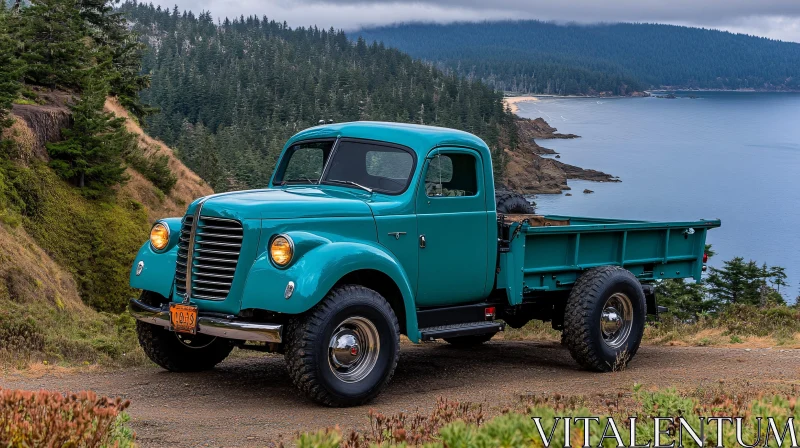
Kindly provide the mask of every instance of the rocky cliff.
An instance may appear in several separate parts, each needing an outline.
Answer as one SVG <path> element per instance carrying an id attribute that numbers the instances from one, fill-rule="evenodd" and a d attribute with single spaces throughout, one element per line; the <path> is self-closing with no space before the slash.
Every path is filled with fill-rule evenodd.
<path id="1" fill-rule="evenodd" d="M 554 159 L 540 156 L 557 153 L 551 149 L 540 146 L 536 140 L 551 139 L 578 138 L 577 134 L 560 134 L 542 118 L 532 119 L 517 118 L 516 122 L 519 138 L 519 142 L 517 148 L 513 150 L 507 148 L 504 152 L 505 158 L 505 171 L 499 183 L 501 187 L 513 190 L 525 194 L 556 194 L 571 188 L 567 185 L 567 179 L 577 179 L 601 182 L 619 182 L 618 178 L 602 172 L 566 164 Z"/>

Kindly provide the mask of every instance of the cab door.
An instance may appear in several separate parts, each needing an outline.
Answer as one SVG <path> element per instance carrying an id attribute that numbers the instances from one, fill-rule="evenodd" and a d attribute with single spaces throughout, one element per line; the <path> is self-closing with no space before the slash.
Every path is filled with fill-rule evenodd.
<path id="1" fill-rule="evenodd" d="M 421 307 L 463 304 L 483 299 L 487 275 L 488 225 L 481 155 L 476 151 L 464 148 L 436 148 L 426 159 L 417 193 L 417 217 L 419 256 L 419 265 L 417 289 L 417 305 Z"/>

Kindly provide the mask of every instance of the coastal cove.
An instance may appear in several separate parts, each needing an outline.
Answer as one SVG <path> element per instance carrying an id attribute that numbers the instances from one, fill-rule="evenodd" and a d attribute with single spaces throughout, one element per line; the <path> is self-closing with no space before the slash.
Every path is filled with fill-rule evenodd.
<path id="1" fill-rule="evenodd" d="M 562 162 L 619 176 L 622 182 L 610 184 L 570 179 L 571 195 L 559 194 L 536 195 L 537 213 L 649 220 L 721 219 L 724 226 L 709 233 L 708 241 L 718 254 L 709 263 L 715 267 L 736 256 L 785 267 L 789 284 L 783 295 L 791 304 L 800 291 L 800 233 L 795 225 L 800 215 L 800 93 L 700 92 L 677 92 L 678 99 L 649 98 L 540 98 L 534 102 L 517 102 L 519 116 L 527 118 L 541 117 L 561 132 L 581 135 L 579 139 L 538 140 L 539 145 L 558 151 Z M 583 193 L 584 189 L 594 190 L 592 194 Z"/>

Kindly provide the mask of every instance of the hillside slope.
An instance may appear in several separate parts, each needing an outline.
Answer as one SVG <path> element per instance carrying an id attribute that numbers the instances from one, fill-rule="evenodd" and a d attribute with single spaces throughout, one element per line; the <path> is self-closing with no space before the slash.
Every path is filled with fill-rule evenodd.
<path id="1" fill-rule="evenodd" d="M 503 107 L 502 95 L 481 83 L 440 71 L 399 51 L 363 42 L 350 42 L 344 32 L 316 28 L 289 28 L 285 23 L 254 16 L 233 18 L 217 24 L 208 10 L 199 14 L 172 12 L 141 2 L 128 1 L 119 6 L 149 49 L 142 60 L 143 71 L 152 75 L 151 86 L 140 93 L 143 101 L 159 108 L 161 113 L 148 118 L 148 130 L 179 150 L 183 161 L 218 191 L 265 186 L 271 176 L 276 159 L 284 143 L 290 136 L 323 120 L 336 122 L 370 120 L 419 123 L 467 130 L 483 138 L 496 154 L 502 153 L 497 137 L 513 128 L 512 117 Z"/>
<path id="2" fill-rule="evenodd" d="M 800 44 L 712 30 L 669 25 L 623 23 L 587 25 L 566 25 L 537 21 L 500 21 L 496 22 L 437 24 L 407 24 L 364 29 L 354 34 L 363 36 L 368 42 L 377 41 L 409 53 L 415 57 L 437 62 L 460 73 L 478 77 L 499 90 L 568 95 L 607 92 L 623 95 L 637 89 L 666 86 L 690 88 L 786 90 L 800 90 Z"/>
<path id="3" fill-rule="evenodd" d="M 0 361 L 22 366 L 31 361 L 46 360 L 53 362 L 99 362 L 121 365 L 140 362 L 143 358 L 137 346 L 131 318 L 123 313 L 127 300 L 135 293 L 126 284 L 134 254 L 147 238 L 150 225 L 156 218 L 182 215 L 190 201 L 213 192 L 197 175 L 183 165 L 166 145 L 148 136 L 114 99 L 107 99 L 106 109 L 126 118 L 126 128 L 138 136 L 138 143 L 146 154 L 163 154 L 169 157 L 169 168 L 179 179 L 169 195 L 165 195 L 138 172 L 128 168 L 129 179 L 111 199 L 89 200 L 57 176 L 47 165 L 46 141 L 58 140 L 60 127 L 69 123 L 68 97 L 57 92 L 39 92 L 46 105 L 14 105 L 15 124 L 2 135 L 13 142 L 10 159 L 0 162 Z M 94 309 L 107 310 L 112 313 L 99 312 Z"/>

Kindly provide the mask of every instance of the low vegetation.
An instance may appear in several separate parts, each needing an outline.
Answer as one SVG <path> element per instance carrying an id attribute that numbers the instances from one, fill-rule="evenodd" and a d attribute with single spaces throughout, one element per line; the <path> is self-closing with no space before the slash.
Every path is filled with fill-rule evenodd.
<path id="1" fill-rule="evenodd" d="M 662 314 L 657 321 L 647 322 L 642 344 L 690 346 L 736 346 L 744 348 L 753 347 L 800 348 L 800 308 L 783 305 L 773 305 L 766 307 L 739 304 L 727 306 L 717 313 L 704 315 L 697 319 L 689 320 L 680 319 L 671 313 Z M 550 322 L 532 321 L 518 329 L 507 327 L 505 332 L 495 338 L 505 340 L 525 340 L 560 341 L 561 332 L 553 329 Z"/>
<path id="2" fill-rule="evenodd" d="M 128 418 L 124 411 L 130 403 L 117 398 L 100 397 L 91 392 L 83 392 L 76 394 L 66 394 L 44 391 L 35 392 L 14 390 L 0 390 L 0 442 L 3 446 L 26 447 L 67 447 L 84 448 L 115 447 L 122 448 L 134 446 L 134 434 L 126 425 Z"/>
<path id="3" fill-rule="evenodd" d="M 599 421 L 590 425 L 590 446 L 618 446 L 611 433 L 605 440 L 600 440 L 611 417 L 625 446 L 630 446 L 631 417 L 637 417 L 634 433 L 638 444 L 653 442 L 654 417 L 671 418 L 676 422 L 680 416 L 697 432 L 700 427 L 700 419 L 713 416 L 735 416 L 743 418 L 742 439 L 748 443 L 758 440 L 763 444 L 770 430 L 771 446 L 775 446 L 775 439 L 766 421 L 766 417 L 773 417 L 780 431 L 788 419 L 800 417 L 797 397 L 800 392 L 797 387 L 760 393 L 746 387 L 733 387 L 720 383 L 717 387 L 701 388 L 685 393 L 674 389 L 648 390 L 636 385 L 630 393 L 599 394 L 594 397 L 564 396 L 560 394 L 522 397 L 518 406 L 494 411 L 492 416 L 480 405 L 450 401 L 441 399 L 429 414 L 418 411 L 387 416 L 369 411 L 370 428 L 365 432 L 343 431 L 337 427 L 298 435 L 296 442 L 298 447 L 308 448 L 417 446 L 434 447 L 515 447 L 542 446 L 542 437 L 532 417 L 538 417 L 545 434 L 556 446 L 564 446 L 565 434 L 563 418 L 597 416 Z M 709 423 L 706 430 L 707 446 L 738 446 L 732 423 L 726 427 L 721 441 L 717 440 L 716 424 Z M 584 446 L 584 422 L 573 423 L 569 434 L 570 446 Z M 677 424 L 664 423 L 660 426 L 665 432 L 661 439 L 662 446 L 677 442 Z M 684 435 L 684 444 L 695 446 L 688 433 Z M 758 418 L 764 419 L 759 429 Z"/>

